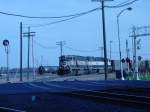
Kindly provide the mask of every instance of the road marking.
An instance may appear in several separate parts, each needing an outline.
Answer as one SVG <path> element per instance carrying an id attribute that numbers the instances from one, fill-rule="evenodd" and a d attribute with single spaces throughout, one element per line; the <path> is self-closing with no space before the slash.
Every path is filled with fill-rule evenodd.
<path id="1" fill-rule="evenodd" d="M 2 110 L 7 111 L 20 112 L 27 112 L 25 111 L 19 110 L 10 108 L 2 107 L 0 107 L 0 109 L 4 109 Z"/>

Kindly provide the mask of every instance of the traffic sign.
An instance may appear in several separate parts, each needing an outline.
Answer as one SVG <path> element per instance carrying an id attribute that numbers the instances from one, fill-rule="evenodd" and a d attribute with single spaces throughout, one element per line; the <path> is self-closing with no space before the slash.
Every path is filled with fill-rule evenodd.
<path id="1" fill-rule="evenodd" d="M 3 41 L 3 45 L 6 46 L 10 45 L 9 44 L 9 41 L 7 39 Z"/>

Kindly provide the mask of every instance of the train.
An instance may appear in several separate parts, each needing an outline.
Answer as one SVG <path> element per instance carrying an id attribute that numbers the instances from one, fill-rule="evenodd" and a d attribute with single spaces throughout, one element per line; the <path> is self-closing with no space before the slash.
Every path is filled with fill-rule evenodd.
<path id="1" fill-rule="evenodd" d="M 100 57 L 85 56 L 71 55 L 62 55 L 64 56 L 60 56 L 59 59 L 59 65 L 58 74 L 61 75 L 68 75 L 66 74 L 73 75 L 87 74 L 96 73 L 104 73 L 104 58 Z M 110 60 L 108 60 L 108 72 L 111 72 L 112 70 L 112 65 Z"/>
<path id="2" fill-rule="evenodd" d="M 36 72 L 38 72 L 38 74 L 51 73 L 61 75 L 76 75 L 93 74 L 97 73 L 100 74 L 104 74 L 104 58 L 100 57 L 87 56 L 71 55 L 63 55 L 59 57 L 59 66 L 41 66 L 37 68 Z M 118 60 L 112 60 L 108 59 L 108 73 L 116 73 L 116 77 L 119 76 L 120 78 L 120 61 Z M 138 64 L 139 68 L 139 74 L 144 74 L 149 75 L 150 73 L 150 60 L 139 60 Z M 128 61 L 127 59 L 125 60 L 126 59 L 122 60 L 122 65 L 124 73 L 125 74 L 130 72 L 130 73 L 134 71 L 133 61 L 131 60 Z"/>

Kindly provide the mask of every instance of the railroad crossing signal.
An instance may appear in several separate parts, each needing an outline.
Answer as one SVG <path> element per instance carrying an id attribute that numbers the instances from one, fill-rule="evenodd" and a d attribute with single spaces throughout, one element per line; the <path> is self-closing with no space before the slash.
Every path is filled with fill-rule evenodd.
<path id="1" fill-rule="evenodd" d="M 137 40 L 137 50 L 140 50 L 141 48 L 141 39 Z"/>
<path id="2" fill-rule="evenodd" d="M 139 80 L 138 67 L 138 60 L 139 62 L 137 55 L 137 50 L 140 50 L 141 46 L 140 41 L 141 43 L 141 39 L 140 38 L 137 42 L 137 37 L 150 36 L 150 26 L 145 26 L 141 27 L 133 27 L 132 30 L 132 34 L 129 36 L 133 38 L 134 48 L 133 56 L 133 60 L 134 64 L 133 62 L 134 66 L 133 65 L 134 72 L 134 76 L 135 76 L 137 80 Z"/>
<path id="3" fill-rule="evenodd" d="M 141 61 L 142 59 L 142 57 L 140 56 L 138 56 L 138 60 Z"/>
<path id="4" fill-rule="evenodd" d="M 123 64 L 124 62 L 125 64 L 125 59 L 124 58 L 121 60 Z"/>
<path id="5" fill-rule="evenodd" d="M 126 60 L 127 63 L 130 63 L 130 58 L 127 57 Z"/>
<path id="6" fill-rule="evenodd" d="M 137 37 L 150 36 L 150 26 L 144 26 L 140 27 L 134 27 L 135 31 L 135 36 L 132 32 L 130 36 L 131 37 L 135 37 L 136 36 Z"/>

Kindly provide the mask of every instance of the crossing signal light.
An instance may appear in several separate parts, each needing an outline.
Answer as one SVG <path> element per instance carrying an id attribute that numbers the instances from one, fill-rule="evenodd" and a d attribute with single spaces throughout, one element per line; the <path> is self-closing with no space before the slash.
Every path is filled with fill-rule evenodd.
<path id="1" fill-rule="evenodd" d="M 128 63 L 130 63 L 130 60 L 127 56 L 126 61 Z"/>
<path id="2" fill-rule="evenodd" d="M 123 64 L 124 62 L 125 64 L 125 59 L 124 58 L 121 60 Z"/>
<path id="3" fill-rule="evenodd" d="M 138 60 L 141 61 L 142 59 L 142 57 L 140 56 L 138 56 Z"/>

